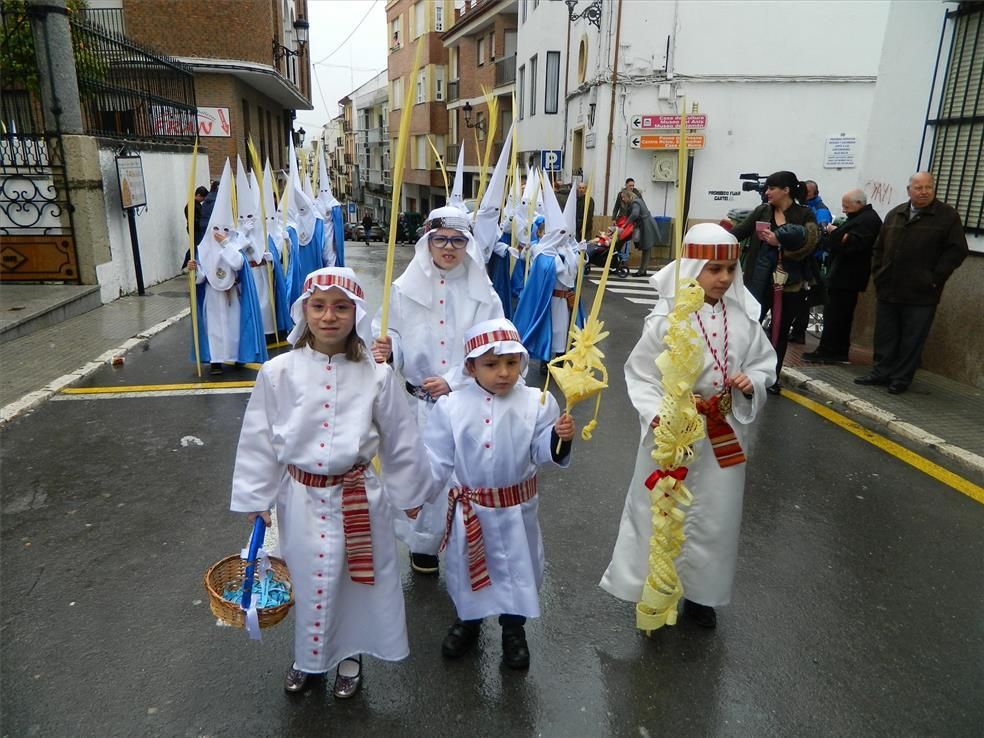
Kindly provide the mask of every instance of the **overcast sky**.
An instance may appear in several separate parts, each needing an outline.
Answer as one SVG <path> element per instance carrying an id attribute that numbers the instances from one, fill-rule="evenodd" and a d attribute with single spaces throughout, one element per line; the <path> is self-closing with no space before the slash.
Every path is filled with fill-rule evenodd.
<path id="1" fill-rule="evenodd" d="M 297 111 L 297 123 L 309 131 L 315 130 L 338 114 L 338 100 L 385 69 L 387 62 L 387 37 L 385 0 L 308 0 L 310 31 L 310 50 L 312 62 L 312 111 Z"/>

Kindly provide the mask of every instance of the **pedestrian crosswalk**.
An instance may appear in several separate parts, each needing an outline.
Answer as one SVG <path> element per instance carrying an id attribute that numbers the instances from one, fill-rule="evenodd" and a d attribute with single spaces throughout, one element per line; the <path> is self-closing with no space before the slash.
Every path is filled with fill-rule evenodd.
<path id="1" fill-rule="evenodd" d="M 637 277 L 631 275 L 625 278 L 610 276 L 606 285 L 606 292 L 623 298 L 631 303 L 649 306 L 655 305 L 658 300 L 657 292 L 650 283 L 650 277 Z M 588 280 L 596 286 L 600 284 L 600 278 L 593 275 Z"/>

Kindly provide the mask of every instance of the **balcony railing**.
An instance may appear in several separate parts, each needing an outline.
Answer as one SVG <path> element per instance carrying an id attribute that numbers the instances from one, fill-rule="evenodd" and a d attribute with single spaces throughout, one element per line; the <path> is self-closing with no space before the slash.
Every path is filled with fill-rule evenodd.
<path id="1" fill-rule="evenodd" d="M 344 153 L 344 163 L 347 165 L 352 165 L 353 163 L 353 158 L 352 154 L 348 153 Z"/>
<path id="2" fill-rule="evenodd" d="M 342 129 L 344 133 L 349 133 L 352 131 L 352 127 L 350 122 L 346 120 L 345 119 L 342 123 Z"/>
<path id="3" fill-rule="evenodd" d="M 388 143 L 389 137 L 388 127 L 384 126 L 370 129 L 368 132 L 367 141 L 370 144 L 377 144 Z"/>
<path id="4" fill-rule="evenodd" d="M 447 83 L 447 102 L 453 102 L 459 99 L 459 80 L 452 80 Z"/>
<path id="5" fill-rule="evenodd" d="M 516 54 L 500 59 L 495 62 L 495 84 L 498 86 L 515 82 L 516 76 Z"/>
<path id="6" fill-rule="evenodd" d="M 456 165 L 459 155 L 460 146 L 458 143 L 454 145 L 448 145 L 447 148 L 445 162 L 445 167 L 449 168 Z"/>

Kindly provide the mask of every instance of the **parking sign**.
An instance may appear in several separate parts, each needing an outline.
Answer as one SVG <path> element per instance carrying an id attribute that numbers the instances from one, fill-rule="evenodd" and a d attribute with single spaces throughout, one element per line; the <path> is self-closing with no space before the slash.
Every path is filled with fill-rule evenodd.
<path id="1" fill-rule="evenodd" d="M 541 150 L 540 169 L 546 172 L 558 172 L 562 170 L 562 150 Z"/>

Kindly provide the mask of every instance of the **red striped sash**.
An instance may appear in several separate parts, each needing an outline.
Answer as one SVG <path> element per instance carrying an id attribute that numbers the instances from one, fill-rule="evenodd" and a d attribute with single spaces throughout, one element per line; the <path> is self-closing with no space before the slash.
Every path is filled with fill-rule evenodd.
<path id="1" fill-rule="evenodd" d="M 352 582 L 373 585 L 375 581 L 369 506 L 365 488 L 365 475 L 366 465 L 358 465 L 341 475 L 330 476 L 313 474 L 300 469 L 293 465 L 288 465 L 288 471 L 294 479 L 305 486 L 323 488 L 342 485 L 342 500 L 341 504 L 346 556 Z"/>
<path id="2" fill-rule="evenodd" d="M 492 584 L 488 573 L 485 548 L 480 522 L 472 506 L 473 503 L 492 508 L 503 508 L 518 505 L 536 496 L 537 492 L 536 475 L 520 483 L 506 487 L 470 489 L 466 487 L 457 487 L 449 490 L 448 497 L 449 501 L 445 532 L 440 548 L 441 552 L 445 549 L 452 529 L 456 504 L 460 504 L 462 509 L 468 555 L 469 574 L 472 591 L 477 591 Z"/>
<path id="3" fill-rule="evenodd" d="M 709 400 L 699 399 L 696 404 L 696 408 L 699 413 L 705 416 L 707 423 L 707 434 L 714 454 L 720 467 L 725 468 L 746 462 L 746 458 L 733 430 L 721 413 L 719 405 L 720 395 L 715 395 Z"/>

